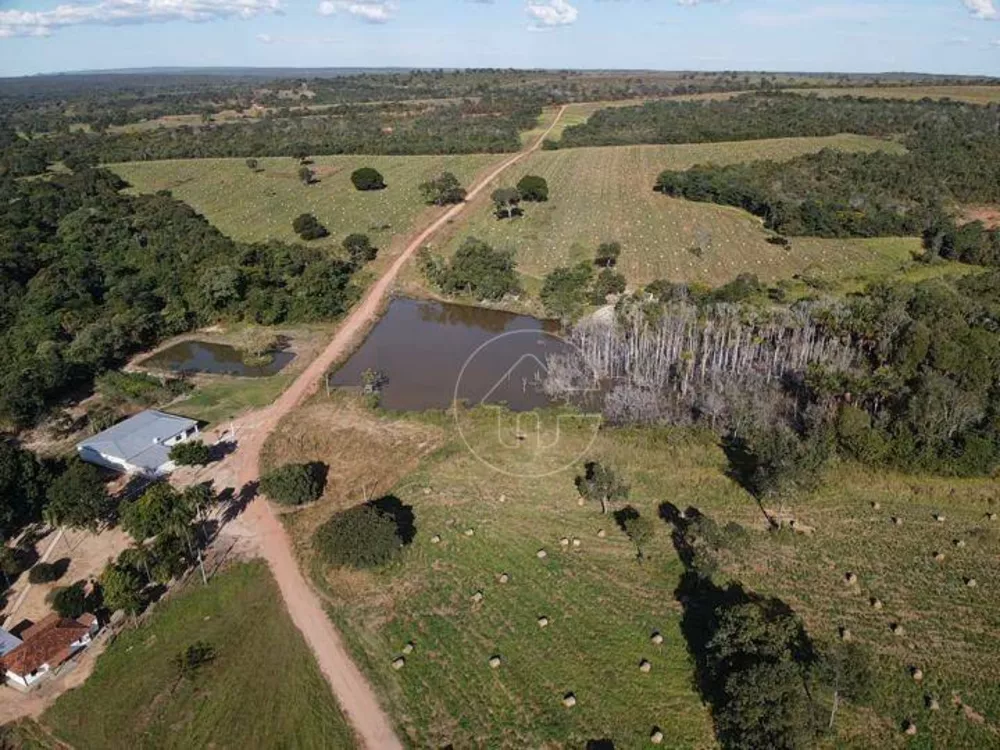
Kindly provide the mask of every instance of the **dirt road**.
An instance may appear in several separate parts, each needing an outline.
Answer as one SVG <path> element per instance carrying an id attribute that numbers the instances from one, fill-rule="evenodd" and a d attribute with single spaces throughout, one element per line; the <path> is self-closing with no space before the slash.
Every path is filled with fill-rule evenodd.
<path id="1" fill-rule="evenodd" d="M 262 556 L 268 563 L 281 591 L 287 610 L 313 651 L 320 667 L 363 746 L 372 750 L 386 750 L 403 747 L 393 731 L 391 720 L 382 710 L 370 685 L 351 659 L 339 634 L 325 613 L 320 600 L 298 568 L 287 533 L 266 502 L 257 498 L 251 503 L 241 521 L 252 529 Z M 458 204 L 445 211 L 409 243 L 384 274 L 370 288 L 363 299 L 343 322 L 326 348 L 273 404 L 238 421 L 236 427 L 239 449 L 225 462 L 237 487 L 256 481 L 259 476 L 259 459 L 263 444 L 282 418 L 315 392 L 328 369 L 350 349 L 355 339 L 366 331 L 379 314 L 383 302 L 404 265 L 428 239 L 462 212 L 466 204 Z M 505 160 L 472 187 L 466 201 L 471 201 L 503 172 L 537 149 L 566 110 L 562 107 L 547 130 L 527 148 Z"/>

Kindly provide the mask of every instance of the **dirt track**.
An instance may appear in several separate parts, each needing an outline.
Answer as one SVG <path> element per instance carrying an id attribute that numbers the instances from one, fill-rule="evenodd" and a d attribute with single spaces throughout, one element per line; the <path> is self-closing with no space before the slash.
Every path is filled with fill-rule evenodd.
<path id="1" fill-rule="evenodd" d="M 249 506 L 239 525 L 252 529 L 261 555 L 268 563 L 281 591 L 287 610 L 313 651 L 322 672 L 330 683 L 340 705 L 364 747 L 374 750 L 402 748 L 389 718 L 382 710 L 369 683 L 351 659 L 339 634 L 325 613 L 320 600 L 298 568 L 287 533 L 265 500 L 256 499 Z M 312 395 L 331 366 L 350 350 L 353 343 L 377 319 L 382 305 L 403 266 L 428 239 L 462 212 L 466 204 L 458 204 L 445 211 L 408 244 L 383 275 L 371 286 L 362 300 L 343 322 L 328 345 L 272 405 L 248 415 L 236 423 L 239 448 L 226 462 L 226 469 L 239 488 L 255 481 L 259 478 L 259 459 L 263 444 L 282 418 Z M 527 148 L 505 160 L 474 185 L 468 192 L 467 201 L 471 201 L 504 171 L 537 149 L 564 113 L 564 106 L 546 130 Z"/>

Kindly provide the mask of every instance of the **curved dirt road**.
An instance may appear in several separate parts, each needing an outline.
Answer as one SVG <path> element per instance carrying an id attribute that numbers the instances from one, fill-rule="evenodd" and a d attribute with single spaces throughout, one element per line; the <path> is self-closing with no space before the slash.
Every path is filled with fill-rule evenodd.
<path id="1" fill-rule="evenodd" d="M 267 561 L 278 584 L 288 612 L 310 646 L 343 711 L 363 746 L 372 750 L 390 750 L 403 747 L 392 729 L 392 722 L 382 710 L 369 683 L 353 662 L 339 634 L 324 611 L 320 600 L 298 568 L 291 542 L 281 522 L 275 517 L 266 501 L 257 498 L 250 505 L 241 520 L 251 529 L 262 557 Z M 241 487 L 259 478 L 259 459 L 263 444 L 280 420 L 316 391 L 324 375 L 337 360 L 348 352 L 354 341 L 378 316 L 383 302 L 402 267 L 429 238 L 463 211 L 466 204 L 457 204 L 444 212 L 408 244 L 382 277 L 378 279 L 338 329 L 330 343 L 273 404 L 238 421 L 239 448 L 226 462 Z M 505 160 L 468 190 L 467 201 L 471 201 L 504 171 L 537 149 L 564 113 L 565 105 L 559 111 L 550 126 L 527 148 Z"/>

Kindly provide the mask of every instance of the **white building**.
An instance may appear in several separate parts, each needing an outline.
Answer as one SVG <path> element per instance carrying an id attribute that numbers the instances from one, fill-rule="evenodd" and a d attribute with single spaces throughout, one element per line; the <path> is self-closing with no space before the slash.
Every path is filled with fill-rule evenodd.
<path id="1" fill-rule="evenodd" d="M 78 444 L 77 451 L 82 460 L 118 471 L 149 476 L 159 476 L 175 468 L 169 457 L 170 447 L 199 435 L 197 421 L 154 410 L 148 410 L 133 416 Z"/>

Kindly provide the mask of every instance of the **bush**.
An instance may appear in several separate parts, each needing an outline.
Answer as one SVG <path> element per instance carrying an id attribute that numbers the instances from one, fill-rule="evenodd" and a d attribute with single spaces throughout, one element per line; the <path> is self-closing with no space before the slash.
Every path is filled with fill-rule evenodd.
<path id="1" fill-rule="evenodd" d="M 393 559 L 402 548 L 403 541 L 399 534 L 397 521 L 392 515 L 382 512 L 373 504 L 367 503 L 336 514 L 317 530 L 315 541 L 320 552 L 331 565 L 368 568 L 384 565 Z"/>
<path id="2" fill-rule="evenodd" d="M 193 440 L 180 443 L 172 446 L 169 455 L 170 460 L 180 466 L 207 465 L 211 459 L 211 449 L 201 441 Z"/>
<path id="3" fill-rule="evenodd" d="M 591 292 L 590 300 L 593 305 L 604 305 L 607 301 L 607 296 L 613 294 L 620 294 L 624 292 L 626 287 L 626 281 L 624 276 L 605 267 L 598 275 Z"/>
<path id="4" fill-rule="evenodd" d="M 305 213 L 298 216 L 293 222 L 293 230 L 304 240 L 308 241 L 325 237 L 330 233 L 322 224 L 321 225 L 313 214 Z"/>
<path id="5" fill-rule="evenodd" d="M 595 258 L 595 264 L 604 268 L 610 268 L 615 266 L 621 253 L 621 245 L 618 241 L 601 243 L 598 247 Z"/>
<path id="6" fill-rule="evenodd" d="M 215 649 L 209 644 L 201 640 L 191 645 L 175 656 L 174 660 L 179 676 L 190 677 L 202 667 L 212 662 L 215 658 Z"/>
<path id="7" fill-rule="evenodd" d="M 543 202 L 548 200 L 548 186 L 546 180 L 540 176 L 532 175 L 526 175 L 517 184 L 517 189 L 523 201 Z"/>
<path id="8" fill-rule="evenodd" d="M 288 464 L 265 473 L 260 480 L 260 489 L 270 500 L 286 505 L 299 505 L 314 501 L 321 496 L 324 488 L 326 466 L 322 464 Z"/>
<path id="9" fill-rule="evenodd" d="M 564 267 L 556 268 L 545 277 L 540 294 L 540 298 L 547 312 L 565 320 L 572 320 L 580 316 L 584 310 L 591 281 L 591 269 L 586 262 L 570 268 Z"/>
<path id="10" fill-rule="evenodd" d="M 40 562 L 29 570 L 29 581 L 33 584 L 40 584 L 49 583 L 57 580 L 61 577 L 62 572 L 56 564 Z"/>
<path id="11" fill-rule="evenodd" d="M 386 188 L 383 176 L 376 170 L 370 167 L 363 167 L 354 171 L 351 175 L 350 179 L 355 188 L 360 191 L 379 190 Z"/>
<path id="12" fill-rule="evenodd" d="M 342 243 L 342 247 L 348 254 L 351 262 L 353 266 L 358 267 L 369 261 L 374 260 L 377 254 L 377 250 L 371 243 L 370 239 L 367 235 L 358 233 L 352 233 L 345 238 Z"/>
<path id="13" fill-rule="evenodd" d="M 82 586 L 78 583 L 71 586 L 59 588 L 53 592 L 51 599 L 54 610 L 62 617 L 75 619 L 81 616 L 86 608 L 86 596 Z"/>
<path id="14" fill-rule="evenodd" d="M 462 203 L 465 199 L 466 192 L 455 175 L 449 172 L 445 172 L 435 178 L 423 183 L 418 187 L 425 202 L 439 206 Z"/>
<path id="15" fill-rule="evenodd" d="M 437 285 L 447 294 L 469 294 L 480 300 L 498 300 L 509 294 L 518 293 L 519 286 L 512 253 L 495 250 L 482 241 L 470 237 L 465 240 L 450 262 L 436 259 L 426 253 L 420 255 L 420 266 L 428 279 Z"/>

